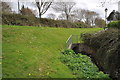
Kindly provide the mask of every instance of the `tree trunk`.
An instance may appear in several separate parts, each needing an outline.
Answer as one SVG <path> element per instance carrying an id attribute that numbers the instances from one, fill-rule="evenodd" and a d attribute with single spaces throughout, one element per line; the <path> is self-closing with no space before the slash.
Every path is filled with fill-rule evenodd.
<path id="1" fill-rule="evenodd" d="M 41 20 L 41 13 L 39 13 L 39 17 Z"/>
<path id="2" fill-rule="evenodd" d="M 67 22 L 69 19 L 69 15 L 67 13 L 66 16 Z"/>
<path id="3" fill-rule="evenodd" d="M 38 7 L 39 13 L 39 17 L 41 20 L 41 8 Z"/>

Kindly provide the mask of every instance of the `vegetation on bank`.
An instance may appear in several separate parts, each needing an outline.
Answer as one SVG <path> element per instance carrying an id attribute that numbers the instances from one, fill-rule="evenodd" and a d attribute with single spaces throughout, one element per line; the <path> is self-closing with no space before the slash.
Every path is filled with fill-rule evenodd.
<path id="1" fill-rule="evenodd" d="M 4 14 L 6 13 L 2 14 L 2 21 L 3 25 L 12 25 L 27 26 L 33 26 L 40 27 L 44 26 L 45 28 L 45 26 L 54 27 L 69 28 L 90 28 L 93 26 L 90 26 L 82 22 L 72 22 L 64 20 L 56 20 L 44 18 L 39 19 L 41 18 L 37 18 L 33 16 L 30 16 L 18 14 Z"/>
<path id="2" fill-rule="evenodd" d="M 119 66 L 120 66 L 119 62 L 120 60 L 120 54 L 119 56 L 120 50 L 120 39 L 119 35 L 120 37 L 119 29 L 115 29 L 114 25 L 112 29 L 111 28 L 105 31 L 100 32 L 95 34 L 84 34 L 82 37 L 83 40 L 85 44 L 89 46 L 95 50 L 96 52 L 97 53 L 93 55 L 97 63 L 97 65 L 99 65 L 102 71 L 103 69 L 106 73 L 110 74 L 111 77 L 117 80 L 118 79 L 120 78 Z"/>
<path id="3" fill-rule="evenodd" d="M 70 70 L 71 70 L 73 75 L 74 75 L 78 78 L 89 79 L 96 79 L 94 78 L 101 79 L 107 79 L 108 80 L 109 78 L 107 74 L 104 74 L 101 70 L 100 72 L 96 65 L 92 63 L 90 57 L 89 57 L 85 55 L 79 54 L 81 53 L 77 54 L 72 50 L 68 50 L 70 49 L 66 50 L 63 52 L 62 53 L 62 54 L 61 58 L 60 58 L 63 63 L 68 66 Z"/>
<path id="4" fill-rule="evenodd" d="M 65 43 L 67 39 L 71 34 L 76 35 L 84 33 L 91 33 L 96 32 L 102 30 L 101 28 L 68 28 L 57 28 L 43 27 L 39 27 L 21 26 L 13 26 L 3 25 L 2 30 L 3 42 L 2 46 L 3 56 L 2 64 L 3 68 L 3 78 L 51 78 L 76 78 L 76 76 L 72 74 L 72 71 L 65 65 L 61 62 L 59 58 L 60 58 L 61 54 L 58 54 L 65 49 Z"/>
<path id="5" fill-rule="evenodd" d="M 43 16 L 48 19 L 48 23 L 49 23 L 50 20 L 49 19 L 55 19 L 50 21 L 54 21 L 53 22 L 52 24 L 56 24 L 51 26 L 54 27 L 66 27 L 68 25 L 68 27 L 72 27 L 67 23 L 73 24 L 72 28 L 73 27 L 77 28 L 86 27 L 97 27 L 95 26 L 100 27 L 104 27 L 105 25 L 105 21 L 100 17 L 99 13 L 98 13 L 94 11 L 78 8 L 74 7 L 76 6 L 76 2 L 73 2 L 75 1 L 69 3 L 65 2 L 61 2 L 55 3 L 52 1 L 51 1 L 47 3 L 44 1 L 43 0 L 43 4 L 45 3 L 45 5 L 41 5 L 38 2 L 34 1 L 29 3 L 32 5 L 28 5 L 26 4 L 30 4 L 28 3 L 24 4 L 24 3 L 18 1 L 18 4 L 7 2 L 1 2 L 2 7 L 1 11 L 4 18 L 6 15 L 6 14 L 10 14 L 8 15 L 7 16 L 11 15 L 14 16 L 21 18 L 25 18 L 24 17 L 20 17 L 23 16 L 27 16 L 31 19 L 33 17 L 35 18 L 36 16 L 39 17 L 40 20 L 45 13 L 47 15 Z M 15 26 L 17 24 L 24 26 L 28 25 L 26 26 L 32 25 L 30 26 L 35 26 L 35 24 L 33 25 L 30 24 L 38 21 L 35 21 L 37 20 L 30 22 L 32 23 L 27 23 L 32 20 L 23 20 L 23 24 L 19 22 L 22 22 L 20 18 L 16 23 L 16 21 L 14 22 L 15 21 L 11 18 L 9 18 L 13 20 Z M 15 10 L 13 9 L 15 8 L 10 5 L 14 5 L 18 6 L 18 8 L 17 12 L 12 10 Z M 43 23 L 38 23 L 40 24 L 36 24 L 36 26 L 46 26 L 46 25 L 47 24 L 40 25 Z M 51 10 L 52 8 L 52 12 L 48 13 L 49 9 Z M 30 8 L 30 6 L 34 6 L 34 8 Z M 17 16 L 16 15 L 16 14 L 21 15 L 22 16 Z M 63 24 L 67 24 L 66 26 L 63 26 Z M 77 24 L 72 22 L 78 22 Z M 76 25 L 79 23 L 81 25 Z M 57 23 L 53 23 L 55 22 L 59 22 Z M 10 24 L 12 23 L 8 23 L 6 24 Z M 17 21 L 17 18 L 13 18 L 16 19 Z M 67 5 L 68 7 L 65 6 Z M 68 10 L 70 11 L 65 11 Z M 58 14 L 55 13 L 57 12 Z M 8 19 L 7 17 L 6 19 Z M 48 26 L 49 26 L 48 24 L 47 27 Z M 24 24 L 26 25 L 23 25 Z"/>
<path id="6" fill-rule="evenodd" d="M 113 21 L 108 24 L 108 28 L 115 28 L 120 29 L 120 21 Z"/>

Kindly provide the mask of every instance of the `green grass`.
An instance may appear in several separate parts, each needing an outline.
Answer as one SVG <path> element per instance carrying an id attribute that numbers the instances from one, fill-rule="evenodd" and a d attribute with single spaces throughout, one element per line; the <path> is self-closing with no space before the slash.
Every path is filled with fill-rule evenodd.
<path id="1" fill-rule="evenodd" d="M 103 29 L 98 28 L 57 28 L 41 27 L 37 27 L 19 26 L 9 26 L 5 25 L 2 27 L 3 45 L 2 43 L 3 55 L 3 60 L 2 64 L 3 68 L 3 77 L 6 78 L 31 78 L 35 77 L 48 78 L 50 77 L 55 78 L 74 78 L 77 76 L 74 76 L 69 68 L 61 62 L 59 58 L 60 56 L 60 52 L 64 50 L 65 46 L 65 43 L 67 39 L 71 34 L 76 35 L 78 35 L 82 33 L 95 32 Z"/>

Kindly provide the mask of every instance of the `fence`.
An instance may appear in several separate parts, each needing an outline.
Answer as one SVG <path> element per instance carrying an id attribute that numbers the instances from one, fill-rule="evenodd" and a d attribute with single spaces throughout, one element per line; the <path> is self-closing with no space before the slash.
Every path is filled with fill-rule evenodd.
<path id="1" fill-rule="evenodd" d="M 70 49 L 73 43 L 80 43 L 80 35 L 71 35 L 66 42 L 66 48 L 69 49 Z"/>

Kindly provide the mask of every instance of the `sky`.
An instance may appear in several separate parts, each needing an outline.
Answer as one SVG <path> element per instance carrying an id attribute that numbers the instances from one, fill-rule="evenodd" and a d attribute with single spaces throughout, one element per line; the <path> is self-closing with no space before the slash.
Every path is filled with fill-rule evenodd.
<path id="1" fill-rule="evenodd" d="M 77 4 L 77 6 L 83 9 L 85 9 L 89 10 L 94 11 L 100 14 L 100 17 L 104 18 L 105 10 L 106 7 L 108 10 L 108 14 L 110 14 L 110 12 L 114 10 L 118 11 L 118 3 L 120 0 L 76 0 Z M 103 2 L 106 1 L 105 5 L 102 6 L 101 2 Z"/>
<path id="2" fill-rule="evenodd" d="M 110 12 L 112 12 L 114 10 L 118 11 L 118 3 L 120 0 L 63 0 L 61 1 L 65 1 L 68 2 L 66 1 L 76 2 L 76 6 L 73 8 L 79 8 L 88 10 L 97 12 L 98 14 L 99 12 L 100 17 L 104 19 L 105 12 L 105 8 L 109 9 L 108 10 L 108 14 L 110 14 Z M 34 9 L 38 9 L 32 6 L 33 5 L 26 3 L 28 2 L 32 2 L 35 0 L 18 0 L 21 1 L 21 6 L 23 4 L 27 4 L 28 7 Z M 13 10 L 16 11 L 17 11 L 17 6 L 16 8 L 17 4 L 17 2 L 16 4 L 17 0 L 10 0 L 12 2 L 14 2 L 14 5 L 12 5 Z M 48 15 L 46 14 L 53 13 L 53 12 L 51 9 L 47 11 L 48 12 L 41 17 L 45 17 Z M 105 2 L 106 1 L 106 2 L 102 7 L 102 3 L 100 2 Z M 5 1 L 9 1 L 9 0 L 2 0 Z M 59 0 L 57 0 L 59 1 L 61 0 Z M 57 14 L 56 12 L 55 14 Z"/>

